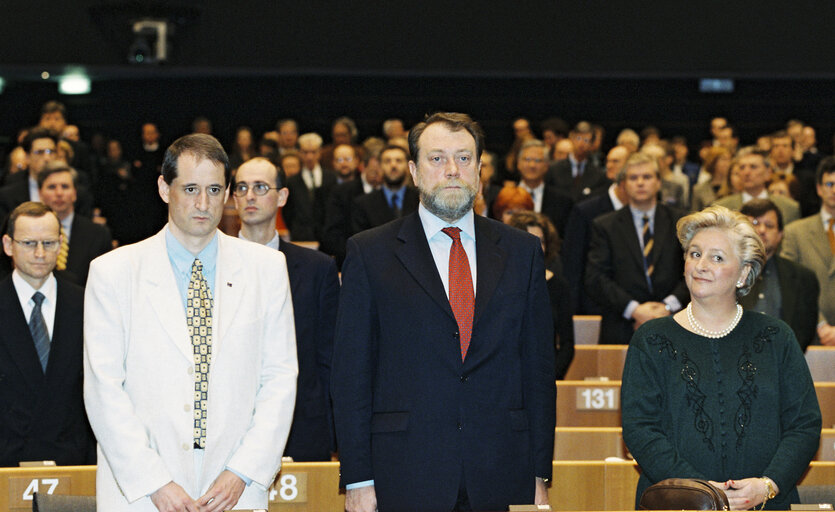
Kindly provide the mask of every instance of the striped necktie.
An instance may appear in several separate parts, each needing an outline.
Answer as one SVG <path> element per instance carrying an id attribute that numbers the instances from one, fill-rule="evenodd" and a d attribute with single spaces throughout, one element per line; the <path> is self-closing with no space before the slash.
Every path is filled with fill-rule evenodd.
<path id="1" fill-rule="evenodd" d="M 67 234 L 62 225 L 60 229 L 61 240 L 60 247 L 56 262 L 56 270 L 65 270 L 66 268 L 68 256 L 69 244 Z"/>
<path id="2" fill-rule="evenodd" d="M 652 261 L 652 252 L 654 243 L 652 231 L 650 227 L 649 217 L 645 214 L 642 218 L 643 225 L 642 230 L 643 249 L 644 267 L 647 280 L 650 290 L 652 290 L 652 282 L 651 278 L 654 268 Z"/>
<path id="3" fill-rule="evenodd" d="M 211 361 L 212 331 L 212 313 L 213 301 L 212 296 L 202 272 L 202 264 L 199 259 L 194 259 L 191 271 L 191 277 L 187 292 L 187 300 L 186 315 L 189 335 L 193 344 L 194 366 L 194 412 L 193 435 L 195 448 L 205 448 L 206 443 L 208 378 Z"/>
<path id="4" fill-rule="evenodd" d="M 42 313 L 42 304 L 45 298 L 41 292 L 37 291 L 32 295 L 32 300 L 35 304 L 31 313 L 28 326 L 35 345 L 40 364 L 44 373 L 46 370 L 50 347 L 50 340 L 48 331 L 45 320 Z"/>

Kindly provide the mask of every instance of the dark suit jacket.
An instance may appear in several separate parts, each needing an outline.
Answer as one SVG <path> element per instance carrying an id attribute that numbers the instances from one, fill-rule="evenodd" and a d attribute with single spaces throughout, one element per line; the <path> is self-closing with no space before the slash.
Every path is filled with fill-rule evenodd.
<path id="1" fill-rule="evenodd" d="M 287 187 L 289 191 L 288 201 L 282 212 L 285 221 L 290 231 L 291 238 L 295 241 L 321 241 L 325 220 L 325 213 L 326 203 L 330 193 L 337 184 L 337 179 L 335 173 L 322 168 L 322 185 L 314 190 L 312 199 L 309 191 L 300 172 L 287 180 Z"/>
<path id="2" fill-rule="evenodd" d="M 543 195 L 541 213 L 547 216 L 555 226 L 560 237 L 564 237 L 568 219 L 573 203 L 571 198 L 568 193 L 559 190 L 552 186 L 546 185 Z"/>
<path id="3" fill-rule="evenodd" d="M 292 457 L 297 461 L 329 461 L 335 448 L 329 394 L 331 363 L 333 352 L 333 340 L 338 302 L 339 287 L 337 271 L 333 259 L 322 253 L 281 241 L 278 248 L 286 257 L 293 303 L 299 371 L 294 416 L 284 455 Z"/>
<path id="4" fill-rule="evenodd" d="M 534 497 L 534 476 L 547 477 L 551 474 L 555 417 L 554 342 L 541 247 L 535 237 L 492 220 L 475 215 L 477 274 L 473 330 L 467 357 L 462 363 L 456 322 L 417 213 L 356 235 L 348 241 L 335 342 L 332 390 L 343 485 L 373 479 L 380 511 L 450 511 L 456 502 L 462 474 L 466 474 L 466 488 L 473 510 L 506 510 L 509 503 L 531 503 Z"/>
<path id="5" fill-rule="evenodd" d="M 564 275 L 568 283 L 573 307 L 576 314 L 589 315 L 594 315 L 602 313 L 600 307 L 592 297 L 596 295 L 585 294 L 584 279 L 591 234 L 591 226 L 594 219 L 603 214 L 614 211 L 614 207 L 608 193 L 604 193 L 584 200 L 574 206 L 569 216 L 561 249 L 561 253 Z"/>
<path id="6" fill-rule="evenodd" d="M 355 198 L 352 210 L 352 235 L 365 230 L 382 225 L 396 218 L 386 199 L 384 192 L 380 189 L 359 197 Z M 404 216 L 417 210 L 419 203 L 419 194 L 416 188 L 407 187 L 404 193 L 401 209 Z"/>
<path id="7" fill-rule="evenodd" d="M 603 170 L 595 166 L 589 161 L 587 161 L 582 175 L 576 183 L 572 175 L 572 168 L 570 160 L 568 158 L 550 163 L 548 172 L 545 178 L 546 185 L 550 185 L 555 187 L 559 190 L 569 194 L 575 203 L 580 201 L 590 196 L 602 192 L 610 184 Z"/>
<path id="8" fill-rule="evenodd" d="M 351 224 L 352 220 L 352 209 L 354 198 L 365 194 L 361 178 L 357 178 L 348 182 L 340 184 L 334 187 L 327 201 L 326 208 L 325 222 L 320 250 L 334 257 L 340 269 L 344 260 L 347 240 L 353 233 Z"/>
<path id="9" fill-rule="evenodd" d="M 673 293 L 683 306 L 689 302 L 689 293 L 683 278 L 683 253 L 675 232 L 675 224 L 683 214 L 660 203 L 656 207 L 654 226 L 654 235 L 652 290 L 648 286 L 643 264 L 643 256 L 629 206 L 603 215 L 593 221 L 591 241 L 585 278 L 586 292 L 599 299 L 602 310 L 601 336 L 600 343 L 628 344 L 634 331 L 634 321 L 623 319 L 623 313 L 630 301 L 635 300 L 639 303 L 662 300 Z"/>
<path id="10" fill-rule="evenodd" d="M 109 229 L 101 225 L 95 223 L 89 219 L 79 215 L 75 215 L 72 224 L 67 262 L 67 270 L 73 273 L 78 279 L 78 283 L 85 286 L 90 262 L 97 257 L 112 249 L 112 239 Z"/>
<path id="11" fill-rule="evenodd" d="M 809 269 L 788 259 L 778 256 L 774 256 L 776 265 L 781 297 L 781 320 L 785 321 L 793 330 L 801 347 L 804 352 L 815 339 L 818 320 L 818 301 L 820 289 L 816 275 Z M 740 304 L 745 308 L 752 308 L 756 302 L 757 297 L 760 292 L 761 279 L 758 279 L 751 291 L 740 300 Z"/>
<path id="12" fill-rule="evenodd" d="M 51 345 L 46 374 L 42 371 L 35 347 L 11 277 L 7 276 L 0 283 L 0 371 L 0 466 L 17 466 L 19 461 L 53 460 L 59 465 L 79 465 L 95 463 L 95 443 L 86 416 L 82 397 L 83 301 L 83 289 L 59 278 L 57 282 L 57 304 Z"/>

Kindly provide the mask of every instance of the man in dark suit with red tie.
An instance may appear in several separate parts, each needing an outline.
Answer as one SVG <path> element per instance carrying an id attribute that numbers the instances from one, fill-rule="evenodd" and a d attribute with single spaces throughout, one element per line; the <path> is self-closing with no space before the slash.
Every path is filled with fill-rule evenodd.
<path id="1" fill-rule="evenodd" d="M 540 241 L 528 234 L 474 214 L 472 207 L 477 192 L 483 139 L 481 128 L 465 114 L 437 113 L 410 130 L 410 172 L 421 194 L 418 211 L 385 225 L 357 234 L 348 241 L 335 341 L 332 392 L 341 467 L 341 484 L 346 487 L 346 511 L 373 511 L 506 510 L 511 503 L 548 503 L 547 484 L 551 475 L 555 418 L 554 342 Z"/>
<path id="2" fill-rule="evenodd" d="M 82 395 L 83 305 L 83 288 L 52 275 L 60 246 L 59 222 L 55 214 L 42 203 L 25 202 L 11 212 L 7 234 L 2 237 L 4 253 L 14 260 L 15 271 L 0 281 L 0 365 L 0 440 L 0 466 L 17 466 L 20 461 L 54 460 L 58 465 L 95 464 L 95 443 L 85 413 Z"/>

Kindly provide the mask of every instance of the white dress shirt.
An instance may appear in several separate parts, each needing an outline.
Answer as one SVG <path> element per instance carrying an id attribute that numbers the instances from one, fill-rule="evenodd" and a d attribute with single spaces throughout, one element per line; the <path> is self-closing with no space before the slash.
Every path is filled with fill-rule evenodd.
<path id="1" fill-rule="evenodd" d="M 14 269 L 12 276 L 12 281 L 23 311 L 28 325 L 35 304 L 32 297 L 36 291 L 40 291 L 45 297 L 41 306 L 41 311 L 45 321 L 49 338 L 51 341 L 53 330 L 57 297 L 57 282 L 55 277 L 51 273 L 40 289 L 36 290 L 26 281 L 22 277 L 18 269 Z"/>

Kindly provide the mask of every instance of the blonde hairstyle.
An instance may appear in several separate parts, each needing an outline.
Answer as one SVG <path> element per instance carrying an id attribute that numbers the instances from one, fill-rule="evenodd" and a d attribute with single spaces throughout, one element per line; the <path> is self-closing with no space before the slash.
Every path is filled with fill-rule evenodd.
<path id="1" fill-rule="evenodd" d="M 682 218 L 676 223 L 677 235 L 683 249 L 686 258 L 693 238 L 697 233 L 705 229 L 715 228 L 726 231 L 730 236 L 732 244 L 742 266 L 748 266 L 750 270 L 742 286 L 737 288 L 736 293 L 737 299 L 746 295 L 751 289 L 760 273 L 765 262 L 765 252 L 764 245 L 749 219 L 745 215 L 722 206 L 711 206 L 699 212 L 693 213 Z"/>

